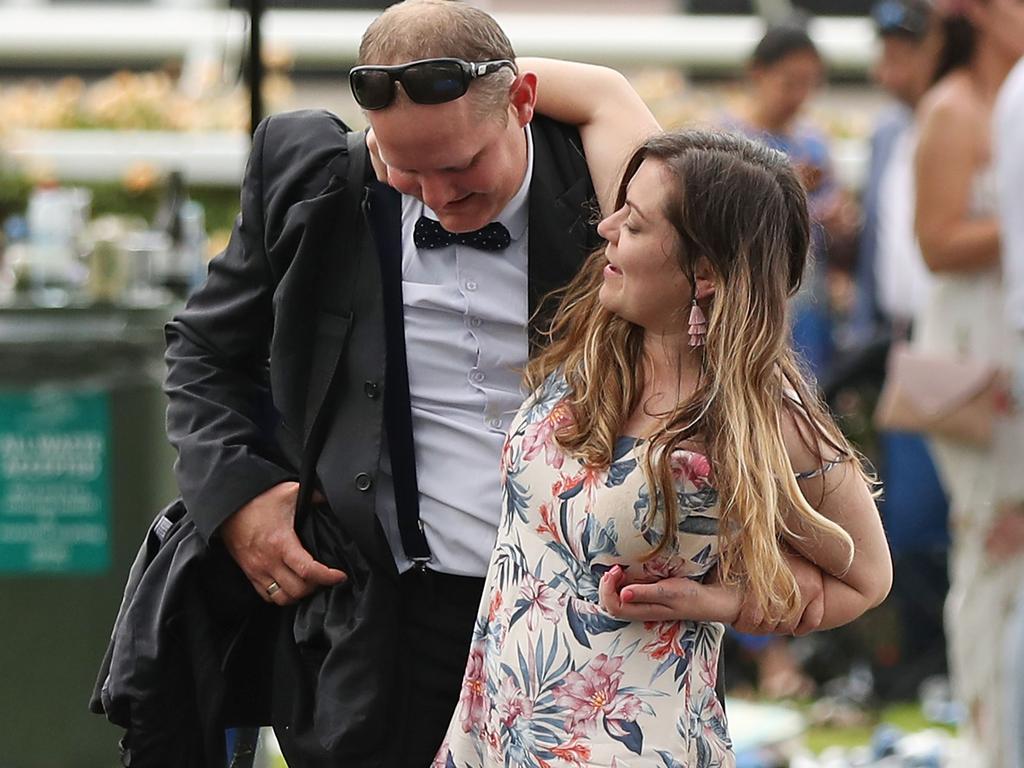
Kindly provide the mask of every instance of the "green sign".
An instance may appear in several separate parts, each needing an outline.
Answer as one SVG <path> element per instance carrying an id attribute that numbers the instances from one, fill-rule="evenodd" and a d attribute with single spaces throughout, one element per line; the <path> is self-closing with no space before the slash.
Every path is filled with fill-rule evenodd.
<path id="1" fill-rule="evenodd" d="M 107 395 L 101 392 L 45 391 L 25 393 L 0 393 L 0 573 L 42 573 L 93 572 L 105 570 L 110 563 L 110 489 L 109 485 L 110 433 Z"/>

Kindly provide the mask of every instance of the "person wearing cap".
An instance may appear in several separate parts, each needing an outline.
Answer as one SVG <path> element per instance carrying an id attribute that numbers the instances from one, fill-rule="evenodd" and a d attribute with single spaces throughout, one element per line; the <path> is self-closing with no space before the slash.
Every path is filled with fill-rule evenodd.
<path id="1" fill-rule="evenodd" d="M 866 345 L 879 340 L 906 341 L 913 318 L 927 295 L 931 278 L 914 237 L 914 202 L 913 163 L 916 132 L 912 113 L 930 85 L 938 54 L 933 11 L 928 0 L 881 0 L 870 10 L 881 45 L 872 73 L 876 82 L 896 102 L 882 112 L 871 138 L 871 154 L 862 198 L 863 220 L 856 273 L 857 299 L 853 324 L 858 344 Z M 901 621 L 900 662 L 886 679 L 889 688 L 882 693 L 896 699 L 913 698 L 922 679 L 946 671 L 942 608 L 948 589 L 947 558 L 949 542 L 946 499 L 926 444 L 919 434 L 886 431 L 879 434 L 880 472 L 886 491 L 881 506 L 894 563 L 893 599 Z"/>
<path id="2" fill-rule="evenodd" d="M 291 768 L 423 768 L 432 761 L 455 707 L 501 505 L 499 462 L 505 429 L 522 400 L 519 373 L 545 329 L 542 297 L 567 283 L 595 243 L 593 179 L 611 179 L 630 149 L 658 125 L 622 76 L 601 68 L 601 87 L 618 91 L 618 119 L 610 121 L 623 155 L 584 156 L 587 116 L 575 116 L 581 130 L 536 115 L 538 74 L 518 68 L 509 40 L 491 17 L 470 5 L 440 0 L 409 0 L 390 7 L 367 28 L 349 81 L 388 167 L 388 187 L 374 179 L 368 156 L 362 190 L 346 206 L 349 169 L 365 150 L 338 119 L 323 111 L 305 111 L 267 117 L 256 130 L 242 188 L 240 216 L 225 252 L 212 261 L 207 281 L 167 327 L 168 436 L 178 451 L 176 473 L 183 498 L 203 536 L 224 545 L 261 599 L 280 607 L 269 681 L 274 729 Z M 316 503 L 298 532 L 294 526 L 300 458 L 315 425 L 326 430 L 315 473 Z M 326 286 L 327 259 L 342 259 L 341 278 Z M 598 68 L 580 68 L 577 86 L 587 87 Z"/>

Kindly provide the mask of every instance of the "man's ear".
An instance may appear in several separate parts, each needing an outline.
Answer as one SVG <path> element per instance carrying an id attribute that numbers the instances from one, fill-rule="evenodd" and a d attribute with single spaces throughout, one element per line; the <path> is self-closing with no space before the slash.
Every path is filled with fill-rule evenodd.
<path id="1" fill-rule="evenodd" d="M 524 127 L 533 119 L 537 95 L 537 77 L 535 73 L 527 71 L 519 73 L 509 88 L 510 107 L 520 127 Z"/>
<path id="2" fill-rule="evenodd" d="M 694 268 L 694 277 L 696 288 L 696 297 L 700 302 L 714 297 L 718 278 L 712 267 L 710 262 L 704 255 L 698 258 Z"/>

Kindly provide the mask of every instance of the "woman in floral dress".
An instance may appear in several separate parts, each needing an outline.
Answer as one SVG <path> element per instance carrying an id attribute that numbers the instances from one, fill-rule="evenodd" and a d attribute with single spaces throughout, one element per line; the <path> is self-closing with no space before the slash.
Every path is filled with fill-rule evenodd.
<path id="1" fill-rule="evenodd" d="M 782 154 L 737 137 L 697 131 L 653 136 L 629 160 L 613 213 L 598 226 L 608 244 L 593 255 L 563 299 L 548 348 L 530 363 L 526 379 L 533 392 L 514 421 L 503 452 L 504 504 L 459 703 L 434 766 L 457 768 L 554 768 L 592 766 L 698 768 L 734 765 L 725 714 L 714 690 L 722 622 L 733 622 L 746 602 L 786 629 L 799 621 L 800 597 L 786 558 L 797 552 L 823 569 L 823 628 L 847 622 L 884 598 L 891 580 L 888 553 L 869 487 L 856 455 L 803 380 L 788 343 L 786 300 L 798 288 L 808 247 L 809 227 L 805 192 Z"/>

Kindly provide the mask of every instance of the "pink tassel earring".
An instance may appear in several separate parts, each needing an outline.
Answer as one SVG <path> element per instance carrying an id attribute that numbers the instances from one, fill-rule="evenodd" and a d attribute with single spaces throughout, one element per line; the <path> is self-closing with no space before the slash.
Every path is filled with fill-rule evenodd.
<path id="1" fill-rule="evenodd" d="M 689 347 L 699 347 L 704 346 L 707 332 L 707 320 L 705 315 L 694 297 L 689 317 Z"/>

